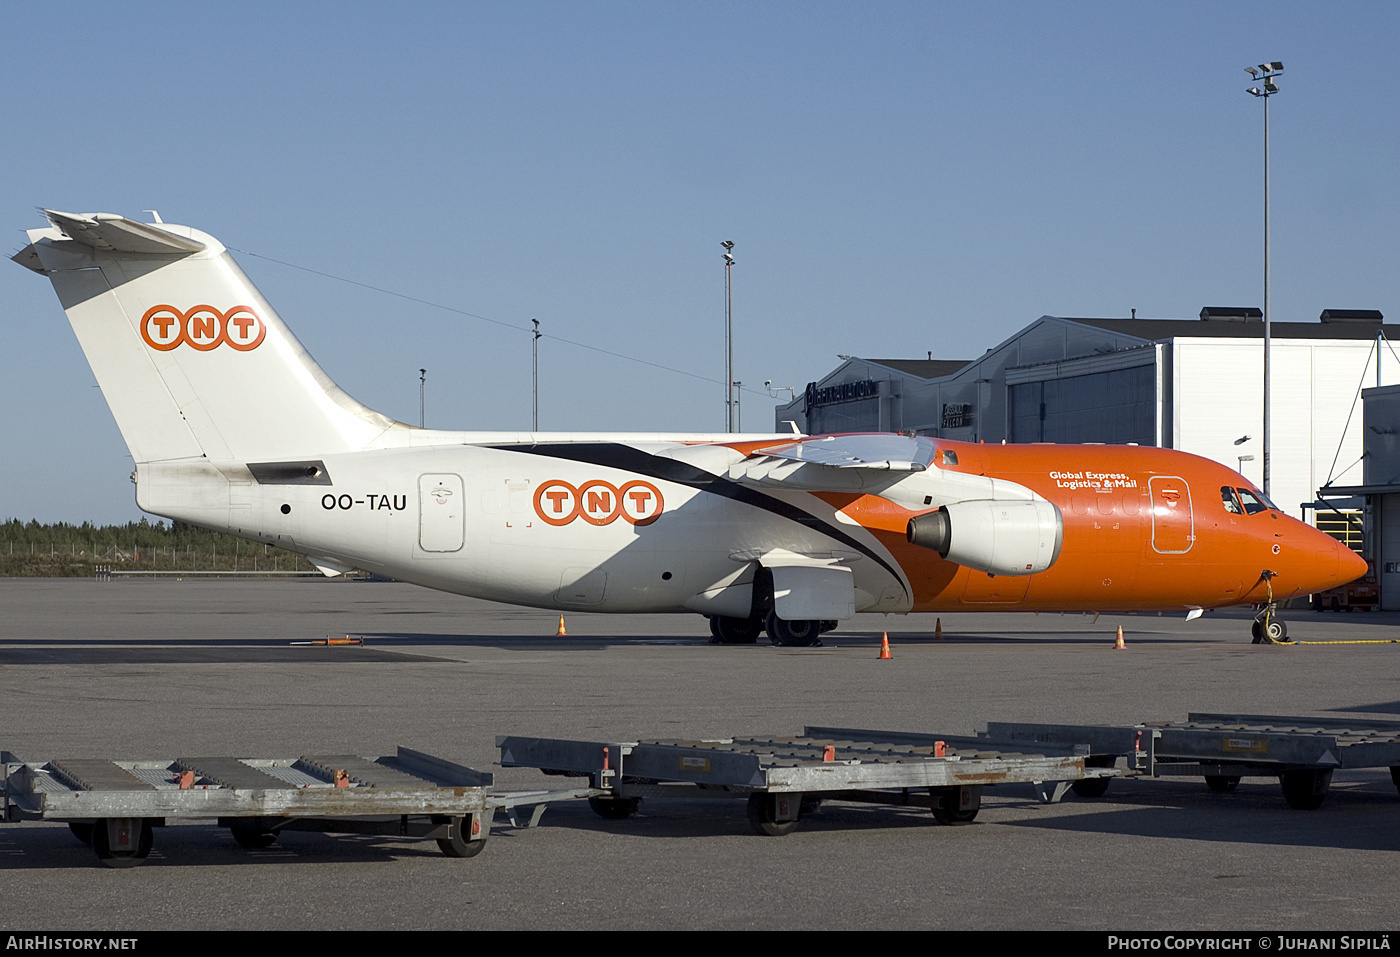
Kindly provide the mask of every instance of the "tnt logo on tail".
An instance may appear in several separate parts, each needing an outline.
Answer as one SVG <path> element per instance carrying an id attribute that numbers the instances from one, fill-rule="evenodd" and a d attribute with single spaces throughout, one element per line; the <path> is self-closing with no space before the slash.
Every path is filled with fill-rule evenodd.
<path id="1" fill-rule="evenodd" d="M 241 305 L 222 311 L 208 305 L 197 305 L 183 311 L 173 306 L 163 304 L 152 307 L 143 315 L 140 326 L 141 336 L 149 346 L 160 351 L 170 351 L 185 343 L 197 351 L 210 351 L 225 343 L 237 351 L 249 351 L 261 344 L 266 334 L 266 325 L 250 307 Z"/>

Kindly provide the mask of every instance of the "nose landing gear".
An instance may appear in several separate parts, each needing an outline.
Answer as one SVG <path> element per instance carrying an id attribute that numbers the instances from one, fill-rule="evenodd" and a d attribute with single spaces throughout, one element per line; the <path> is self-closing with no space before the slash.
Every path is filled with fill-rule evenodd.
<path id="1" fill-rule="evenodd" d="M 1252 643 L 1257 644 L 1265 643 L 1272 644 L 1288 644 L 1286 623 L 1279 619 L 1273 617 L 1274 607 L 1271 602 L 1260 614 L 1251 625 Z"/>
<path id="2" fill-rule="evenodd" d="M 1268 601 L 1259 609 L 1251 628 L 1252 644 L 1288 644 L 1286 623 L 1276 618 L 1277 606 L 1273 600 L 1272 589 L 1272 580 L 1277 573 L 1265 568 L 1261 573 L 1261 578 L 1267 587 Z"/>

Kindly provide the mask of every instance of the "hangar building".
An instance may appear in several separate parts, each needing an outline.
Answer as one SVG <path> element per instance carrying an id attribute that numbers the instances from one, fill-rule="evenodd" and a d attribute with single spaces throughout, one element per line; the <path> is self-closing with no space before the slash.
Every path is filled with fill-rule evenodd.
<path id="1" fill-rule="evenodd" d="M 1373 564 L 1379 589 L 1380 607 L 1384 610 L 1400 610 L 1400 431 L 1400 385 L 1363 389 L 1364 427 L 1361 432 L 1364 449 L 1362 473 L 1359 477 L 1360 484 L 1337 483 L 1320 489 L 1319 498 L 1344 510 L 1357 497 L 1364 499 L 1366 556 Z"/>
<path id="2" fill-rule="evenodd" d="M 1236 468 L 1257 485 L 1262 485 L 1262 413 L 1263 321 L 1259 309 L 1205 307 L 1197 319 L 1077 318 L 1043 316 L 973 361 L 849 358 L 775 412 L 777 429 L 785 432 L 789 421 L 808 434 L 851 431 L 903 431 L 964 441 L 1141 444 L 1182 449 Z M 1272 401 L 1271 498 L 1290 515 L 1309 518 L 1319 486 L 1359 481 L 1362 446 L 1358 398 L 1361 386 L 1400 382 L 1400 359 L 1388 346 L 1400 333 L 1400 326 L 1384 324 L 1380 311 L 1328 309 L 1317 322 L 1272 322 Z M 1377 375 L 1377 352 L 1390 355 Z"/>

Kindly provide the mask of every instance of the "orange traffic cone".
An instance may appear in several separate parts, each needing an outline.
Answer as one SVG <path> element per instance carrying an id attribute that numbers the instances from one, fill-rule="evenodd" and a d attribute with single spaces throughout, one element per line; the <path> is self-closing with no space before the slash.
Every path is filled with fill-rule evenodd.
<path id="1" fill-rule="evenodd" d="M 558 636 L 567 636 L 567 632 L 565 626 L 564 616 L 561 613 L 556 634 Z"/>
<path id="2" fill-rule="evenodd" d="M 1126 650 L 1126 648 L 1122 626 L 1120 625 L 1117 629 L 1116 639 L 1113 648 L 1116 650 Z"/>
<path id="3" fill-rule="evenodd" d="M 890 651 L 887 631 L 882 634 L 882 643 L 881 650 L 878 656 L 878 660 L 887 660 L 892 658 Z"/>
<path id="4" fill-rule="evenodd" d="M 934 634 L 934 640 L 943 640 L 943 633 L 941 625 L 941 617 L 936 619 L 936 622 Z"/>

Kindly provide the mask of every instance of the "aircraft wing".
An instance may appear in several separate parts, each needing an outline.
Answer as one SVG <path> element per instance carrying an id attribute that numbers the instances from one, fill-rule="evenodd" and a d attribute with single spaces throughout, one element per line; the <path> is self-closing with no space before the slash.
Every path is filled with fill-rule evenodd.
<path id="1" fill-rule="evenodd" d="M 823 436 L 758 451 L 754 454 L 841 469 L 868 469 L 904 472 L 925 471 L 933 461 L 936 450 L 934 443 L 926 438 L 892 434 L 856 434 Z"/>
<path id="2" fill-rule="evenodd" d="M 728 470 L 731 481 L 803 492 L 840 492 L 878 496 L 911 513 L 906 530 L 908 542 L 938 552 L 944 559 L 995 575 L 1028 575 L 1047 569 L 1058 557 L 1063 533 L 1063 519 L 1057 507 L 1022 484 L 942 467 L 936 460 L 937 446 L 930 439 L 890 434 L 829 435 L 755 450 Z M 814 595 L 835 583 L 813 579 L 815 572 L 795 572 L 812 578 Z M 764 556 L 760 560 L 766 566 L 793 564 Z M 832 555 L 832 563 L 843 561 Z"/>
<path id="3" fill-rule="evenodd" d="M 926 475 L 937 484 L 949 484 L 942 480 L 942 471 L 934 466 L 937 447 L 929 438 L 876 433 L 820 436 L 753 449 L 748 456 L 728 467 L 728 478 L 738 482 L 792 490 L 884 494 L 893 487 L 917 485 L 922 490 L 927 481 L 910 481 Z M 947 489 L 953 498 L 989 497 L 991 488 L 963 489 L 962 485 L 986 486 L 988 480 L 978 476 L 951 475 L 948 480 L 959 489 Z M 930 504 L 922 501 L 928 492 L 921 490 L 906 507 Z"/>

